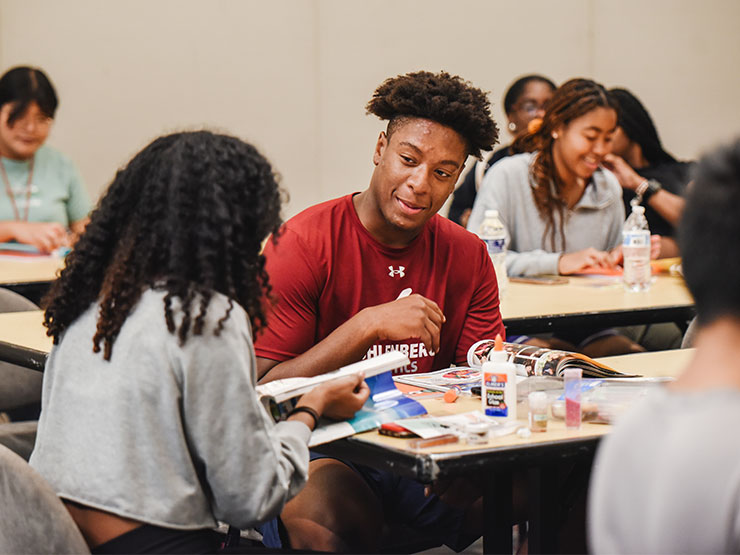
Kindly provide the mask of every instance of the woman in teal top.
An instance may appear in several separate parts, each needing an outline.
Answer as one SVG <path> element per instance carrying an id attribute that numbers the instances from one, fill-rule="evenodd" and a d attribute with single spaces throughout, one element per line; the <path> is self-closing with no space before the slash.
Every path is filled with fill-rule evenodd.
<path id="1" fill-rule="evenodd" d="M 31 245 L 43 252 L 49 252 L 59 247 L 68 245 L 84 228 L 88 220 L 90 202 L 79 175 L 71 161 L 55 149 L 44 145 L 49 133 L 58 102 L 54 88 L 45 74 L 40 70 L 28 67 L 16 67 L 5 73 L 0 79 L 0 182 L 0 242 L 14 241 Z"/>

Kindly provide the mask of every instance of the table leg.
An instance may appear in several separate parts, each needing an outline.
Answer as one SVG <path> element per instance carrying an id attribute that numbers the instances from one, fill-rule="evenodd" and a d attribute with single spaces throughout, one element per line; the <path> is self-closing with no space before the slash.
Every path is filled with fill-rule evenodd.
<path id="1" fill-rule="evenodd" d="M 551 472 L 544 473 L 542 467 L 535 467 L 528 471 L 528 505 L 529 524 L 527 536 L 529 553 L 558 553 L 558 501 L 557 497 L 558 487 L 556 476 Z"/>
<path id="2" fill-rule="evenodd" d="M 513 549 L 512 540 L 512 525 L 513 521 L 512 508 L 513 497 L 512 492 L 512 469 L 500 469 L 493 471 L 484 472 L 483 497 L 483 515 L 484 519 L 483 542 L 484 553 L 492 553 L 511 554 Z"/>

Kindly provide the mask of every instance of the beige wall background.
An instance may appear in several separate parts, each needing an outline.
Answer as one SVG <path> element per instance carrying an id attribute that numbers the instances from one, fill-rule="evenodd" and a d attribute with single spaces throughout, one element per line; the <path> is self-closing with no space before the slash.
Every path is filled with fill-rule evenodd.
<path id="1" fill-rule="evenodd" d="M 609 86 L 625 86 L 639 96 L 653 116 L 665 146 L 680 158 L 694 158 L 711 146 L 740 132 L 738 55 L 740 51 L 740 2 L 734 0 L 530 0 L 523 2 L 504 0 L 183 0 L 0 0 L 0 69 L 24 63 L 44 68 L 57 87 L 61 102 L 50 142 L 77 162 L 92 195 L 99 196 L 118 168 L 154 137 L 171 131 L 206 127 L 234 134 L 254 143 L 273 162 L 291 199 L 284 212 L 287 217 L 314 203 L 365 188 L 372 170 L 371 153 L 383 124 L 363 111 L 376 85 L 389 76 L 421 69 L 451 71 L 490 91 L 496 120 L 505 128 L 501 104 L 506 87 L 520 74 L 539 72 L 559 83 L 573 76 L 591 77 Z"/>

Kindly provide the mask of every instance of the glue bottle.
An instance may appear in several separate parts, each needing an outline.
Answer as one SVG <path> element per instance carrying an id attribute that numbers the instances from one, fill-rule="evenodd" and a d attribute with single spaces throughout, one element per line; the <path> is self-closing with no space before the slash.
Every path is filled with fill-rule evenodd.
<path id="1" fill-rule="evenodd" d="M 514 421 L 517 416 L 516 366 L 507 360 L 508 356 L 503 347 L 503 341 L 500 335 L 496 335 L 494 350 L 489 353 L 487 361 L 483 363 L 481 374 L 481 389 L 482 411 L 488 416 Z"/>

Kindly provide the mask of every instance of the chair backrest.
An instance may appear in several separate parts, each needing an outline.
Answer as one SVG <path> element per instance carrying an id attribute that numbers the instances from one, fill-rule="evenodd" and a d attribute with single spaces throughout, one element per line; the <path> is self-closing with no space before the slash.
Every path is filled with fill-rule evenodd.
<path id="1" fill-rule="evenodd" d="M 35 443 L 38 421 L 21 421 L 19 422 L 8 422 L 0 423 L 0 445 L 5 446 L 28 462 Z"/>
<path id="2" fill-rule="evenodd" d="M 38 310 L 40 308 L 31 301 L 19 294 L 5 288 L 0 287 L 0 313 L 11 312 L 21 312 L 34 310 Z"/>
<path id="3" fill-rule="evenodd" d="M 681 348 L 690 348 L 694 347 L 694 343 L 698 332 L 698 326 L 697 321 L 695 316 L 690 322 L 684 334 L 681 345 Z"/>
<path id="4" fill-rule="evenodd" d="M 88 546 L 78 528 L 61 501 L 44 478 L 29 466 L 27 462 L 4 446 L 0 445 L 0 553 L 36 554 L 57 553 L 90 553 Z"/>

